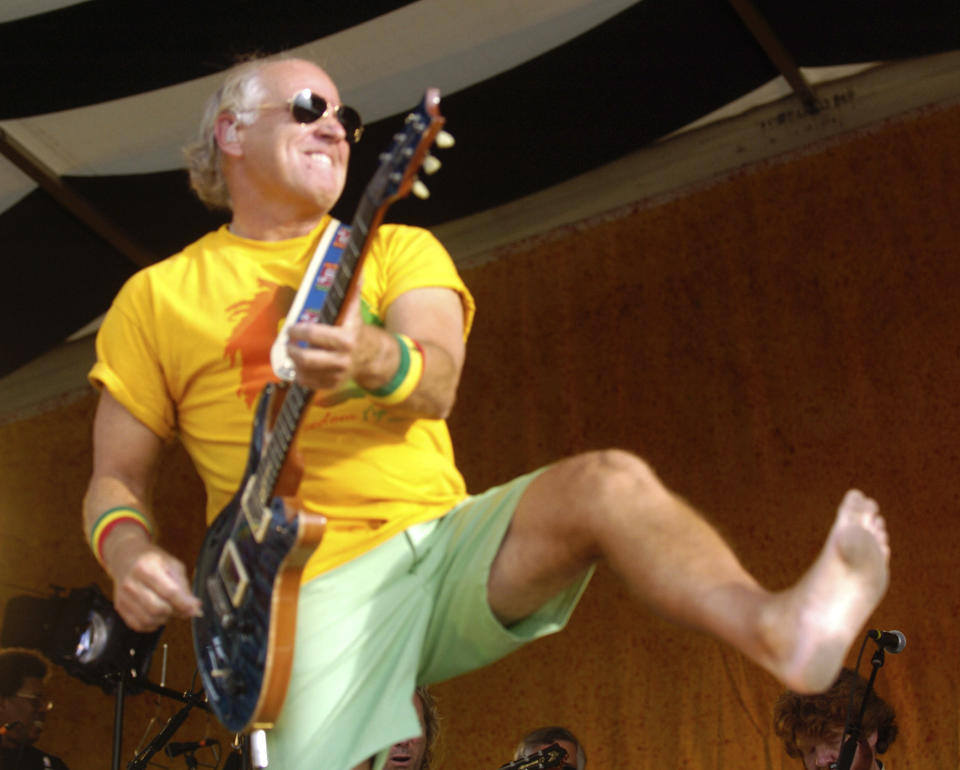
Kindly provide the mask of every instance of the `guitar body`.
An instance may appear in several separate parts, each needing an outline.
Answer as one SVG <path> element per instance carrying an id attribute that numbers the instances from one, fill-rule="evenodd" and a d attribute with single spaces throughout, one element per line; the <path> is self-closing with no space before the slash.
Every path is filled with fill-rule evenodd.
<path id="1" fill-rule="evenodd" d="M 203 616 L 192 620 L 194 649 L 209 704 L 225 727 L 234 732 L 272 726 L 282 706 L 292 665 L 299 586 L 304 564 L 322 538 L 326 520 L 320 515 L 292 511 L 283 498 L 274 498 L 263 507 L 247 491 L 260 463 L 270 414 L 279 388 L 272 384 L 265 388 L 257 408 L 248 466 L 240 490 L 209 527 L 196 564 L 193 588 L 202 603 Z"/>

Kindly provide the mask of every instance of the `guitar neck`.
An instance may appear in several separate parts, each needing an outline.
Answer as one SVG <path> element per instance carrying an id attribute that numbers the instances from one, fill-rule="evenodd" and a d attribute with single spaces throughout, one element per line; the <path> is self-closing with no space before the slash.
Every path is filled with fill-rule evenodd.
<path id="1" fill-rule="evenodd" d="M 353 292 L 358 290 L 358 280 L 369 237 L 381 223 L 386 210 L 392 202 L 408 194 L 413 184 L 412 180 L 420 166 L 427 151 L 445 121 L 438 111 L 439 91 L 429 88 L 419 109 L 407 116 L 404 131 L 395 135 L 392 148 L 381 155 L 381 165 L 364 191 L 351 224 L 350 236 L 342 254 L 336 274 L 319 314 L 318 322 L 332 325 L 339 322 L 345 305 Z M 303 417 L 313 398 L 314 390 L 292 382 L 275 420 L 256 473 L 258 498 L 265 506 L 273 496 L 274 489 Z"/>
<path id="2" fill-rule="evenodd" d="M 314 389 L 293 382 L 288 387 L 281 407 L 277 414 L 257 470 L 257 498 L 265 506 L 274 495 L 275 486 L 291 449 L 298 429 L 315 393 Z M 339 266 L 319 314 L 319 323 L 333 324 L 337 322 L 360 267 L 368 235 L 371 231 L 370 218 L 362 209 L 367 208 L 362 204 L 351 226 L 351 234 L 340 260 Z"/>

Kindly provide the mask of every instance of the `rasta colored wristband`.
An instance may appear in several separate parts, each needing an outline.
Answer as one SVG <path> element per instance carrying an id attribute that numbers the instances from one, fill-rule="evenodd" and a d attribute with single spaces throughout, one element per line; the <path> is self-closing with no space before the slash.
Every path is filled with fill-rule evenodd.
<path id="1" fill-rule="evenodd" d="M 140 512 L 132 508 L 120 506 L 109 509 L 99 516 L 92 529 L 90 536 L 90 544 L 94 555 L 99 563 L 105 567 L 102 551 L 102 546 L 110 532 L 118 525 L 124 523 L 135 523 L 142 527 L 151 540 L 153 536 L 153 531 L 149 520 Z"/>
<path id="2" fill-rule="evenodd" d="M 424 367 L 424 351 L 418 343 L 405 335 L 393 333 L 398 345 L 400 357 L 398 367 L 390 381 L 378 388 L 368 391 L 371 397 L 378 402 L 385 405 L 391 405 L 398 404 L 406 400 L 416 388 L 422 378 Z"/>

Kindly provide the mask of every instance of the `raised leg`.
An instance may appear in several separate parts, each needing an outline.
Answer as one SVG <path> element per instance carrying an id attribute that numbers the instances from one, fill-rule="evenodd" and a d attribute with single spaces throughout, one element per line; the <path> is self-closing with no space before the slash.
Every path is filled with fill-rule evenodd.
<path id="1" fill-rule="evenodd" d="M 772 593 L 757 584 L 715 530 L 681 499 L 667 490 L 644 462 L 629 453 L 613 450 L 586 454 L 560 462 L 541 474 L 525 492 L 492 568 L 488 587 L 492 609 L 506 625 L 528 615 L 600 558 L 607 562 L 640 603 L 670 620 L 714 634 L 734 646 L 796 691 L 809 692 L 828 688 L 842 664 L 846 651 L 887 588 L 889 550 L 885 528 L 875 503 L 858 492 L 847 493 L 819 558 L 793 587 Z"/>

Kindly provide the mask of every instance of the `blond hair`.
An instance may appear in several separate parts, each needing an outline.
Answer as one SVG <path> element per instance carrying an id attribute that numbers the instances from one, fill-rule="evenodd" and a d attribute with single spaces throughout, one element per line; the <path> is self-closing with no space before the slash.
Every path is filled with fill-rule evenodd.
<path id="1" fill-rule="evenodd" d="M 216 124 L 220 115 L 226 112 L 232 113 L 239 125 L 250 125 L 256 120 L 259 107 L 268 95 L 261 74 L 267 65 L 282 58 L 278 56 L 261 56 L 243 61 L 228 70 L 223 84 L 207 101 L 196 138 L 183 148 L 191 187 L 200 199 L 209 207 L 215 209 L 231 209 L 230 195 L 222 169 L 222 156 L 216 137 Z"/>

